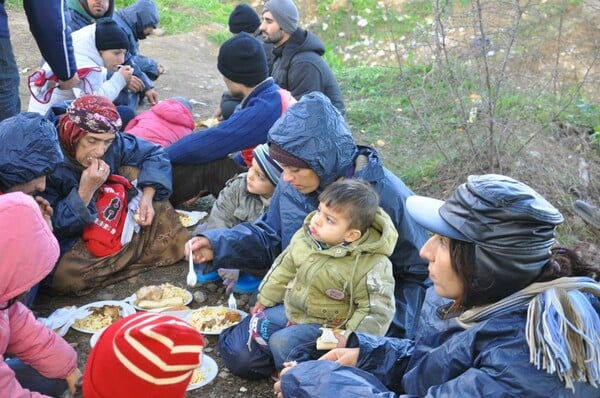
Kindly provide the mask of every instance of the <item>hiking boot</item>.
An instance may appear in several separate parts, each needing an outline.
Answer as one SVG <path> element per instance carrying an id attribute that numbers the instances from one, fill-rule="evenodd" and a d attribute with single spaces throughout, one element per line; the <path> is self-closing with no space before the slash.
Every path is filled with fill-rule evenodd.
<path id="1" fill-rule="evenodd" d="M 573 210 L 587 223 L 600 230 L 600 208 L 589 204 L 584 201 L 580 200 L 576 200 L 573 205 Z"/>

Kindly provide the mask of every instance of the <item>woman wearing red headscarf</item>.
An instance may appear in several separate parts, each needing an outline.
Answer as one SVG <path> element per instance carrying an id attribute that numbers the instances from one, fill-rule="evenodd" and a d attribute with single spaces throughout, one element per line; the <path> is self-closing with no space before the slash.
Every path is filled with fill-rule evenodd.
<path id="1" fill-rule="evenodd" d="M 171 169 L 169 160 L 160 146 L 120 132 L 121 120 L 115 106 L 106 97 L 85 95 L 75 100 L 66 108 L 54 107 L 60 144 L 66 160 L 48 177 L 45 196 L 54 209 L 53 222 L 55 234 L 60 244 L 61 254 L 51 281 L 51 287 L 59 293 L 80 295 L 130 277 L 150 268 L 174 264 L 183 257 L 183 247 L 190 234 L 181 225 L 174 210 L 167 200 L 171 192 Z M 121 236 L 129 202 L 129 213 L 135 212 L 135 232 L 128 243 L 121 243 Z M 135 179 L 137 191 L 128 184 Z M 137 192 L 136 206 L 130 202 Z"/>

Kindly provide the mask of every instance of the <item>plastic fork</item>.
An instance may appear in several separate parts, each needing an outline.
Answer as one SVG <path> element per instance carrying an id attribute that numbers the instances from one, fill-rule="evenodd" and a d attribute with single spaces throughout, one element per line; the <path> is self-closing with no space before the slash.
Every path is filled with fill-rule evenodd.
<path id="1" fill-rule="evenodd" d="M 188 287 L 194 287 L 197 281 L 197 277 L 196 273 L 194 269 L 194 265 L 192 252 L 192 248 L 191 241 L 188 242 L 189 254 L 189 268 L 186 280 Z"/>
<path id="2" fill-rule="evenodd" d="M 228 300 L 228 305 L 229 309 L 233 310 L 237 310 L 237 303 L 233 293 L 234 292 L 230 293 Z"/>

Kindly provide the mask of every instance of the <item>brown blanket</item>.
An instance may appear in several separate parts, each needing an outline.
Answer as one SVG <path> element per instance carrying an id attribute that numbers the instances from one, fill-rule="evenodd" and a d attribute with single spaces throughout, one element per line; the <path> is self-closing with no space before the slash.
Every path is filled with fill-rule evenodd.
<path id="1" fill-rule="evenodd" d="M 109 256 L 98 258 L 89 253 L 81 239 L 58 262 L 52 283 L 52 289 L 59 294 L 84 295 L 95 289 L 109 285 L 131 277 L 151 268 L 172 265 L 183 258 L 185 242 L 191 237 L 191 233 L 182 226 L 177 215 L 169 201 L 165 200 L 158 202 L 154 202 L 155 217 L 150 227 L 143 227 L 139 233 L 134 234 L 132 240 L 119 251 Z"/>

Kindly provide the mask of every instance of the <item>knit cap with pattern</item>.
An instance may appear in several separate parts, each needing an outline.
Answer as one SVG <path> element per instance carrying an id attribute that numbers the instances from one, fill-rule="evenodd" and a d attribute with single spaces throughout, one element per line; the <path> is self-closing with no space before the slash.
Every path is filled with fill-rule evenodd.
<path id="1" fill-rule="evenodd" d="M 171 316 L 145 312 L 141 312 L 126 317 L 108 327 L 102 334 L 90 354 L 86 363 L 83 379 L 83 397 L 90 398 L 161 397 L 184 398 L 193 370 L 200 365 L 204 342 L 202 334 L 182 319 Z"/>
<path id="2" fill-rule="evenodd" d="M 262 144 L 254 148 L 253 152 L 253 156 L 264 175 L 266 176 L 273 185 L 273 186 L 277 186 L 280 179 L 281 175 L 283 169 L 279 163 L 269 155 L 269 148 L 268 144 Z"/>

